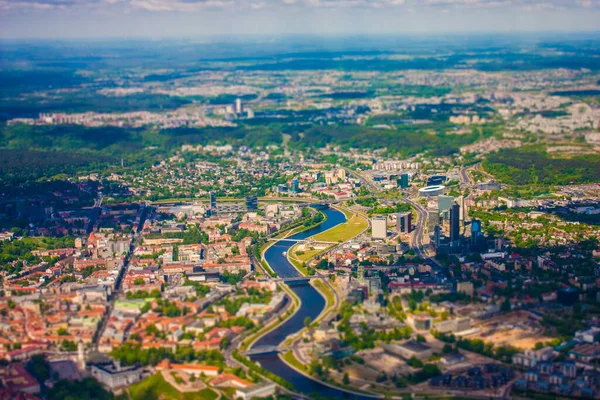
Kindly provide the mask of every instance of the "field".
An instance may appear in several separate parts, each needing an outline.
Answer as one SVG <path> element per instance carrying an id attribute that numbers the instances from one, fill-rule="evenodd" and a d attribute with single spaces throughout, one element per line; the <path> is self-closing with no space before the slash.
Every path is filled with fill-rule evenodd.
<path id="1" fill-rule="evenodd" d="M 166 382 L 160 373 L 158 373 L 142 381 L 130 386 L 128 390 L 130 399 L 133 400 L 213 400 L 218 398 L 218 394 L 211 389 L 207 388 L 198 392 L 190 393 L 181 393 L 172 386 Z"/>
<path id="2" fill-rule="evenodd" d="M 311 259 L 311 258 L 328 250 L 331 246 L 324 248 L 317 248 L 299 251 L 298 249 L 299 245 L 294 245 L 290 250 L 290 251 L 294 258 L 301 262 L 306 262 Z"/>
<path id="3" fill-rule="evenodd" d="M 348 218 L 346 222 L 312 237 L 315 241 L 334 242 L 344 242 L 355 237 L 368 228 L 368 223 L 366 219 L 356 214 L 352 214 L 349 218 L 349 212 L 344 212 Z"/>
<path id="4" fill-rule="evenodd" d="M 472 339 L 475 338 L 480 339 L 500 345 L 510 345 L 524 350 L 533 348 L 536 343 L 551 340 L 551 338 L 545 336 L 543 327 L 536 321 L 530 318 L 528 313 L 521 311 L 516 311 L 499 317 L 494 317 L 487 320 L 480 327 L 481 331 L 477 334 L 468 337 Z"/>

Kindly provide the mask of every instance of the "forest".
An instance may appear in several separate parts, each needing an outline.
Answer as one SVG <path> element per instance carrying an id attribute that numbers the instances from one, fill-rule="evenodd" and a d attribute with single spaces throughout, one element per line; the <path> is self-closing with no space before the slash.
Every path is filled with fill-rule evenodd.
<path id="1" fill-rule="evenodd" d="M 600 182 L 600 156 L 594 155 L 581 156 L 568 158 L 552 158 L 546 152 L 530 148 L 522 148 L 520 149 L 506 149 L 488 156 L 483 165 L 486 171 L 494 176 L 501 182 L 514 185 L 563 185 Z"/>

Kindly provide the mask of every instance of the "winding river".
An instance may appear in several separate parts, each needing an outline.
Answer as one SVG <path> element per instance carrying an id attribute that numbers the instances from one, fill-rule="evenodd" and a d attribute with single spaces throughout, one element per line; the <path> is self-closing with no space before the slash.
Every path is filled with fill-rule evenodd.
<path id="1" fill-rule="evenodd" d="M 292 317 L 279 327 L 261 338 L 253 347 L 266 346 L 276 346 L 283 342 L 289 335 L 297 332 L 304 328 L 304 319 L 309 316 L 313 321 L 318 317 L 325 307 L 325 300 L 316 289 L 308 284 L 290 287 L 301 300 L 301 307 Z M 373 399 L 369 396 L 359 396 L 326 386 L 307 377 L 288 366 L 276 355 L 261 355 L 252 357 L 253 361 L 258 361 L 262 367 L 281 377 L 295 386 L 298 391 L 308 394 L 316 393 L 327 398 Z M 264 255 L 266 260 L 274 271 L 281 277 L 285 278 L 301 276 L 294 266 L 289 263 L 283 253 L 288 251 L 295 244 L 291 242 L 277 242 L 268 249 Z M 291 239 L 305 239 L 342 223 L 346 220 L 343 213 L 334 209 L 327 209 L 323 211 L 327 215 L 327 220 L 318 226 L 292 236 Z"/>

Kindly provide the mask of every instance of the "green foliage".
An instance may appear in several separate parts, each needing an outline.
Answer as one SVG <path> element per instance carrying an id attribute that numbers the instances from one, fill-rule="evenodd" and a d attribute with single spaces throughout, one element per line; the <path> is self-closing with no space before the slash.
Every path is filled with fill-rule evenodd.
<path id="1" fill-rule="evenodd" d="M 249 368 L 249 370 L 259 374 L 269 379 L 285 388 L 290 390 L 294 390 L 294 386 L 282 378 L 263 368 L 254 363 L 250 360 L 242 355 L 236 350 L 233 350 L 232 355 L 235 359 Z"/>
<path id="2" fill-rule="evenodd" d="M 456 343 L 459 348 L 486 356 L 507 363 L 512 362 L 512 356 L 520 352 L 520 350 L 511 346 L 496 346 L 492 343 L 484 341 L 480 339 L 475 339 L 457 338 L 452 334 L 446 334 L 435 331 L 432 331 L 433 336 L 437 339 L 450 344 Z"/>
<path id="3" fill-rule="evenodd" d="M 27 371 L 40 383 L 42 383 L 50 378 L 50 366 L 49 364 L 43 355 L 34 355 L 29 361 L 26 366 Z"/>
<path id="4" fill-rule="evenodd" d="M 47 396 L 48 400 L 113 400 L 115 396 L 110 392 L 106 391 L 94 378 L 89 377 L 79 381 L 58 380 L 52 388 L 47 391 Z"/>
<path id="5" fill-rule="evenodd" d="M 341 334 L 342 339 L 346 345 L 351 346 L 356 350 L 370 349 L 375 347 L 376 342 L 380 341 L 388 343 L 393 340 L 399 340 L 411 338 L 412 329 L 407 326 L 400 328 L 396 328 L 386 332 L 382 331 L 378 331 L 364 323 L 361 324 L 361 333 L 359 334 L 351 328 L 349 321 L 354 311 L 351 303 L 343 303 L 340 311 L 342 318 L 338 328 Z"/>
<path id="6" fill-rule="evenodd" d="M 522 148 L 520 149 L 505 149 L 489 155 L 483 164 L 486 171 L 493 175 L 501 182 L 516 185 L 567 185 L 571 183 L 587 183 L 600 181 L 600 156 L 591 155 L 568 158 L 552 158 L 547 153 L 530 148 Z"/>
<path id="7" fill-rule="evenodd" d="M 219 350 L 206 350 L 196 351 L 190 346 L 177 346 L 175 353 L 166 348 L 158 348 L 142 349 L 139 343 L 127 342 L 111 351 L 111 356 L 125 365 L 130 365 L 139 364 L 143 366 L 156 365 L 162 360 L 167 359 L 173 362 L 182 363 L 188 363 L 194 361 L 204 364 L 218 366 L 222 366 L 224 362 L 223 356 Z"/>

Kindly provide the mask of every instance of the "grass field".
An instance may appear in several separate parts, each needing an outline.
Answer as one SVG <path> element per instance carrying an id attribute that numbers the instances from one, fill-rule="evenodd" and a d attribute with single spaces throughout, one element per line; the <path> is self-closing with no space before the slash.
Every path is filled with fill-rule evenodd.
<path id="1" fill-rule="evenodd" d="M 363 231 L 368 228 L 368 223 L 366 219 L 358 215 L 349 213 L 342 209 L 347 218 L 346 222 L 319 234 L 318 234 L 311 238 L 317 241 L 334 242 L 344 242 L 353 238 L 358 235 Z"/>
<path id="2" fill-rule="evenodd" d="M 297 249 L 298 245 L 296 244 L 289 250 L 291 255 L 301 262 L 306 262 L 312 258 L 313 257 L 324 252 L 325 252 L 330 249 L 333 245 L 323 249 L 305 250 L 301 252 L 304 254 L 298 254 L 298 250 Z"/>
<path id="3" fill-rule="evenodd" d="M 323 282 L 319 280 L 313 280 L 313 285 L 324 295 L 326 302 L 325 310 L 326 309 L 335 305 L 335 301 L 334 293 L 333 293 L 329 286 Z"/>
<path id="4" fill-rule="evenodd" d="M 134 384 L 129 387 L 129 398 L 132 400 L 214 400 L 218 398 L 218 394 L 211 389 L 207 388 L 198 392 L 182 393 L 177 390 L 163 379 L 161 372 L 154 375 L 140 382 Z"/>

